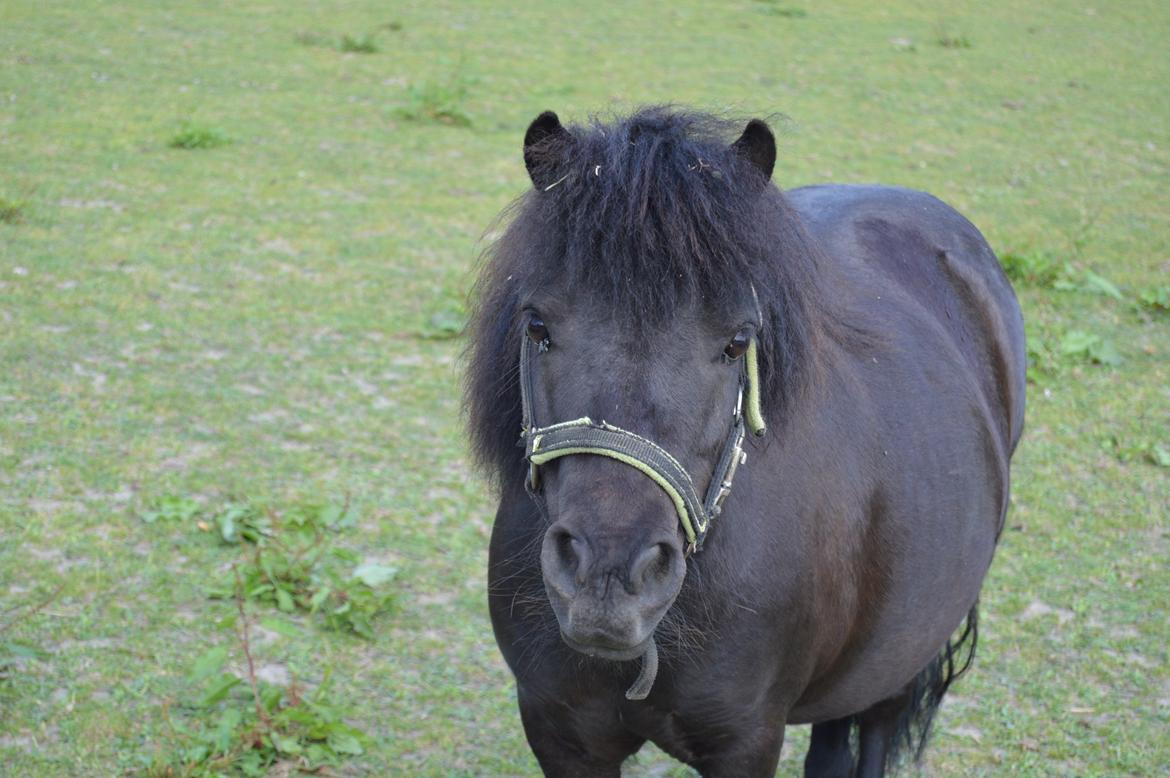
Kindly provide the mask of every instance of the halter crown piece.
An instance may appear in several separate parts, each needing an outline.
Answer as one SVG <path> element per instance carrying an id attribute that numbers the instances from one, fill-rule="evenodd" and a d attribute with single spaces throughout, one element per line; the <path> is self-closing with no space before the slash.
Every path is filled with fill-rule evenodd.
<path id="1" fill-rule="evenodd" d="M 673 503 L 688 542 L 686 552 L 688 556 L 701 549 L 713 519 L 717 518 L 730 491 L 737 468 L 747 460 L 744 450 L 745 426 L 758 436 L 765 434 L 765 425 L 760 408 L 757 343 L 753 337 L 742 360 L 737 397 L 727 436 L 704 499 L 700 499 L 690 474 L 674 456 L 651 440 L 606 422 L 584 417 L 540 427 L 533 414 L 533 359 L 548 348 L 547 342 L 537 343 L 522 335 L 520 362 L 520 380 L 523 426 L 521 438 L 529 468 L 525 483 L 526 489 L 543 514 L 548 515 L 541 491 L 540 466 L 563 456 L 585 454 L 607 456 L 639 470 L 665 491 Z"/>

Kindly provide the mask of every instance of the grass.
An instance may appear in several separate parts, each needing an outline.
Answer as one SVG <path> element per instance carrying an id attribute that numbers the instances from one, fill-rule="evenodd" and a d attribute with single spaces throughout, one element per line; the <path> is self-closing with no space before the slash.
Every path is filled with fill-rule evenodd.
<path id="1" fill-rule="evenodd" d="M 776 4 L 776 0 L 754 0 L 761 4 L 760 11 L 767 15 L 794 19 L 807 17 L 807 12 L 803 9 L 796 7 L 781 6 Z"/>
<path id="2" fill-rule="evenodd" d="M 252 601 L 256 668 L 286 692 L 321 701 L 364 736 L 361 754 L 336 754 L 337 774 L 535 775 L 515 707 L 515 691 L 489 632 L 483 580 L 493 504 L 470 468 L 459 417 L 457 333 L 481 238 L 497 213 L 528 185 L 518 149 L 526 123 L 546 107 L 571 120 L 667 100 L 742 115 L 787 114 L 775 179 L 784 187 L 819 181 L 881 181 L 929 190 L 960 208 L 1005 256 L 1043 257 L 1017 281 L 1035 357 L 1026 433 L 1013 465 L 1013 510 L 984 592 L 980 656 L 940 715 L 926 765 L 932 775 L 1158 775 L 1170 772 L 1170 621 L 1167 617 L 1170 487 L 1170 327 L 1163 294 L 1170 268 L 1170 229 L 1164 204 L 1170 166 L 1168 10 L 1152 0 L 1121 4 L 991 2 L 948 13 L 947 25 L 978 45 L 954 52 L 936 44 L 937 10 L 909 2 L 819 4 L 801 18 L 763 23 L 757 2 L 713 10 L 692 1 L 626 6 L 549 5 L 541 14 L 512 14 L 487 1 L 395 7 L 363 1 L 322 13 L 314 4 L 113 3 L 96 15 L 70 5 L 8 1 L 0 31 L 0 166 L 5 194 L 21 193 L 21 218 L 0 224 L 0 765 L 14 776 L 117 775 L 216 733 L 191 692 L 191 671 L 213 646 L 236 646 L 237 602 L 206 596 L 253 547 L 223 541 L 227 505 L 326 506 L 349 494 L 356 523 L 327 537 L 345 556 L 325 560 L 344 583 L 361 563 L 398 571 L 388 584 L 397 608 L 373 621 L 372 640 L 326 626 L 324 613 Z M 202 154 L 170 151 L 175 116 L 230 117 L 231 143 Z M 329 28 L 384 31 L 379 55 L 341 56 L 335 45 L 299 45 L 297 32 Z M 789 730 L 779 775 L 798 775 L 808 728 Z M 633 775 L 688 775 L 650 748 L 627 771 Z M 234 647 L 222 671 L 247 680 Z M 250 696 L 237 685 L 229 699 L 246 709 Z M 1092 357 L 1108 343 L 1121 362 Z M 890 41 L 918 41 L 910 56 Z"/>
<path id="3" fill-rule="evenodd" d="M 343 53 L 370 54 L 378 53 L 381 49 L 377 41 L 375 33 L 352 34 L 346 33 L 337 38 L 315 30 L 301 30 L 295 36 L 296 42 L 304 46 L 331 48 Z M 398 33 L 402 28 L 401 22 L 393 21 L 381 26 L 382 29 Z"/>
<path id="4" fill-rule="evenodd" d="M 461 127 L 471 127 L 472 119 L 466 106 L 469 98 L 470 82 L 460 66 L 443 79 L 429 79 L 410 86 L 407 91 L 407 104 L 398 110 L 398 116 L 409 121 L 420 123 L 430 123 Z"/>
<path id="5" fill-rule="evenodd" d="M 180 129 L 171 138 L 168 145 L 172 148 L 192 150 L 199 149 L 209 149 L 227 145 L 231 140 L 222 132 L 214 128 L 189 122 L 185 122 Z"/>
<path id="6" fill-rule="evenodd" d="M 1163 314 L 1170 313 L 1170 285 L 1163 285 L 1156 287 L 1151 287 L 1140 290 L 1139 295 L 1139 303 L 1151 312 Z"/>
<path id="7" fill-rule="evenodd" d="M 940 22 L 935 26 L 935 41 L 940 47 L 948 49 L 968 49 L 972 47 L 972 43 L 965 35 L 955 34 L 949 31 L 946 25 Z"/>
<path id="8" fill-rule="evenodd" d="M 4 197 L 0 197 L 0 224 L 7 224 L 14 225 L 23 221 L 25 216 L 26 202 L 22 200 L 16 200 Z"/>
<path id="9" fill-rule="evenodd" d="M 372 34 L 356 35 L 345 34 L 341 38 L 338 44 L 339 50 L 346 53 L 353 53 L 370 54 L 377 53 L 379 48 Z"/>

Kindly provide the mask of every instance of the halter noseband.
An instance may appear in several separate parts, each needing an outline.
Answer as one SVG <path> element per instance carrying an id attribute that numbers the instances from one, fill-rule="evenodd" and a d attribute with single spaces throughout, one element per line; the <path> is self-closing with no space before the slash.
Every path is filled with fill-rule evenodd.
<path id="1" fill-rule="evenodd" d="M 588 417 L 537 427 L 532 407 L 533 383 L 532 360 L 548 349 L 547 342 L 537 343 L 522 335 L 520 361 L 520 381 L 523 423 L 521 438 L 530 468 L 524 486 L 543 514 L 548 514 L 541 490 L 539 467 L 554 459 L 568 455 L 587 454 L 606 456 L 631 466 L 650 478 L 665 491 L 673 503 L 688 542 L 687 556 L 700 549 L 714 519 L 720 515 L 723 503 L 729 495 L 737 468 L 747 460 L 744 450 L 745 425 L 758 437 L 766 431 L 760 408 L 757 345 L 753 337 L 742 360 L 738 391 L 730 428 L 704 499 L 700 499 L 690 474 L 674 456 L 651 440 L 603 421 L 597 422 Z"/>

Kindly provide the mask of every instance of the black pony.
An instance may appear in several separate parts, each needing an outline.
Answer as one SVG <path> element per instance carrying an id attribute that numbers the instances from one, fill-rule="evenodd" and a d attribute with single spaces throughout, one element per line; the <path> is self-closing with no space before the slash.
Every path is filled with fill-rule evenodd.
<path id="1" fill-rule="evenodd" d="M 1009 462 L 1023 426 L 1025 352 L 1020 309 L 991 249 L 969 221 L 929 194 L 888 187 L 826 185 L 781 192 L 770 183 L 776 144 L 765 123 L 752 120 L 736 141 L 715 118 L 652 108 L 619 122 L 565 129 L 551 112 L 536 118 L 525 137 L 524 159 L 535 188 L 517 202 L 507 231 L 490 249 L 477 289 L 466 384 L 473 448 L 501 494 L 490 549 L 489 603 L 496 639 L 517 680 L 520 711 L 528 740 L 546 775 L 619 776 L 621 763 L 648 739 L 708 777 L 773 775 L 787 724 L 813 724 L 806 776 L 881 776 L 902 751 L 920 755 L 935 711 L 951 682 L 969 665 L 975 647 L 977 598 L 1008 508 Z"/>

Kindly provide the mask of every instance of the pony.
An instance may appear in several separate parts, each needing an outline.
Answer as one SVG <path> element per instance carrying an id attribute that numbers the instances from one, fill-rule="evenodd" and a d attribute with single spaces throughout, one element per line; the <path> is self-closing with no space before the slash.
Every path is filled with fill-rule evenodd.
<path id="1" fill-rule="evenodd" d="M 472 450 L 499 499 L 488 552 L 488 605 L 496 641 L 516 680 L 520 719 L 542 772 L 551 776 L 620 776 L 621 764 L 648 740 L 708 776 L 773 776 L 787 725 L 812 724 L 805 776 L 879 776 L 922 754 L 938 704 L 975 655 L 979 594 L 1009 508 L 1009 463 L 1025 422 L 1025 345 L 1020 307 L 991 247 L 968 219 L 928 193 L 877 185 L 815 185 L 782 192 L 772 181 L 776 139 L 764 120 L 737 125 L 703 114 L 659 106 L 613 121 L 565 127 L 552 111 L 537 116 L 524 135 L 523 158 L 533 186 L 506 211 L 507 226 L 486 250 L 472 298 L 464 396 Z"/>

